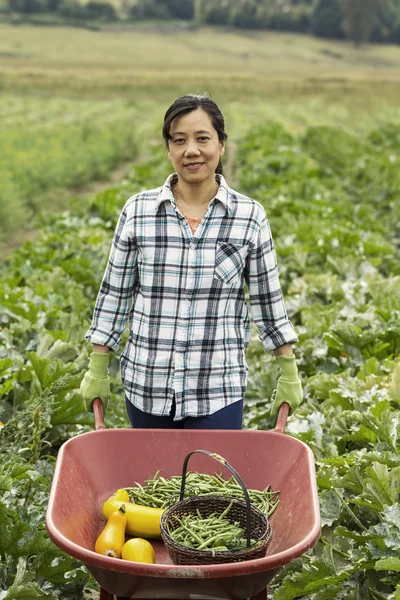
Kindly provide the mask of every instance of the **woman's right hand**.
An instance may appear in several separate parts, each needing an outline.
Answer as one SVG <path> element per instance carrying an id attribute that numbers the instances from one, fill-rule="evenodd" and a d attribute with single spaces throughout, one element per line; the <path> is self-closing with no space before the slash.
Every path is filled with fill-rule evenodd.
<path id="1" fill-rule="evenodd" d="M 99 352 L 93 351 L 90 356 L 88 371 L 85 374 L 80 387 L 80 391 L 84 401 L 87 410 L 93 412 L 93 408 L 92 403 L 95 398 L 100 398 L 103 405 L 103 414 L 107 410 L 110 393 L 110 379 L 108 374 L 109 352 Z"/>

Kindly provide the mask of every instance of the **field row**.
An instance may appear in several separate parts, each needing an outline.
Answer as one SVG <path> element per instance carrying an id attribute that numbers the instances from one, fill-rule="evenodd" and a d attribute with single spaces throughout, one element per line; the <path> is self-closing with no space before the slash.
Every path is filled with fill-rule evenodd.
<path id="1" fill-rule="evenodd" d="M 0 175 L 2 182 L 0 193 L 0 237 L 5 241 L 15 232 L 38 223 L 38 219 L 49 212 L 62 208 L 65 195 L 58 198 L 58 191 L 65 188 L 76 189 L 94 179 L 105 179 L 111 171 L 123 162 L 132 161 L 137 157 L 140 114 L 143 107 L 128 101 L 98 101 L 52 100 L 47 102 L 42 99 L 22 98 L 6 98 L 0 102 L 0 116 L 2 123 L 0 129 Z M 151 114 L 147 122 L 151 123 Z"/>

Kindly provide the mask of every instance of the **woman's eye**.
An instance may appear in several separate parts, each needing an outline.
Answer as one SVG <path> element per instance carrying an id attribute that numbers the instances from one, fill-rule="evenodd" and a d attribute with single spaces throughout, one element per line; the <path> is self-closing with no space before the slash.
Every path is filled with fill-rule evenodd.
<path id="1" fill-rule="evenodd" d="M 185 140 L 182 138 L 176 138 L 174 141 L 175 144 L 180 144 L 184 143 Z"/>
<path id="2" fill-rule="evenodd" d="M 198 138 L 200 140 L 198 141 L 205 142 L 209 141 L 210 138 L 206 136 L 202 136 Z"/>

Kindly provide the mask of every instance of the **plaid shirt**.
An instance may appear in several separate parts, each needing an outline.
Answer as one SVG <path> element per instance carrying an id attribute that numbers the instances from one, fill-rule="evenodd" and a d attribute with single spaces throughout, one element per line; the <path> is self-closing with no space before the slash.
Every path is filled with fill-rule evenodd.
<path id="1" fill-rule="evenodd" d="M 141 411 L 162 416 L 169 414 L 175 397 L 176 409 L 175 420 L 211 414 L 244 397 L 247 381 L 245 352 L 250 336 L 250 322 L 248 308 L 245 298 L 244 281 L 248 286 L 252 318 L 258 327 L 260 339 L 267 351 L 298 340 L 286 312 L 279 282 L 275 251 L 267 217 L 261 204 L 229 188 L 223 177 L 216 175 L 220 188 L 193 236 L 187 221 L 178 210 L 171 188 L 177 176 L 172 174 L 162 187 L 135 195 L 127 201 L 117 225 L 107 266 L 95 306 L 92 325 L 86 335 L 86 340 L 117 350 L 126 323 L 129 319 L 129 338 L 120 358 L 122 380 L 128 399 Z"/>

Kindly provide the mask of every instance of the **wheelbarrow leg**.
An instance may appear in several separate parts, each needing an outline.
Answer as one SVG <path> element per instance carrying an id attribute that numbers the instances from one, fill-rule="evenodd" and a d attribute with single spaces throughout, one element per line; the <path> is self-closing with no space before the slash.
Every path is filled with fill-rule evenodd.
<path id="1" fill-rule="evenodd" d="M 100 588 L 100 591 L 99 600 L 114 600 L 114 596 L 110 594 L 102 588 Z"/>
<path id="2" fill-rule="evenodd" d="M 267 600 L 268 597 L 267 592 L 267 588 L 264 589 L 264 590 L 255 596 L 252 597 L 247 600 Z"/>

